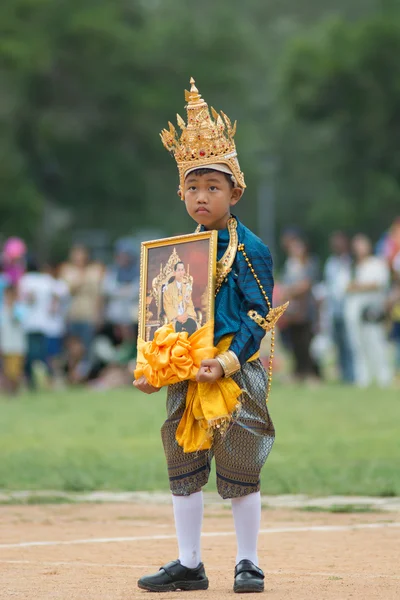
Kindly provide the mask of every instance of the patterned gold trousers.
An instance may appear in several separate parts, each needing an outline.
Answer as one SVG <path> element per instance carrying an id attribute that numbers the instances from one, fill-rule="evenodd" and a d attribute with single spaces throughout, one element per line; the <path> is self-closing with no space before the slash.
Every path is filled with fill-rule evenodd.
<path id="1" fill-rule="evenodd" d="M 215 457 L 218 492 L 222 498 L 233 498 L 247 495 L 260 490 L 260 473 L 274 443 L 275 433 L 274 427 L 269 415 L 266 402 L 267 376 L 260 360 L 256 360 L 245 364 L 233 378 L 244 392 L 241 397 L 242 407 L 224 434 L 216 432 L 211 449 L 186 454 L 178 444 L 175 437 L 177 427 L 184 411 L 188 382 L 181 382 L 168 387 L 167 404 L 167 419 L 161 429 L 162 437 L 167 463 L 171 491 L 175 495 L 186 496 L 198 491 L 208 482 L 212 458 Z"/>

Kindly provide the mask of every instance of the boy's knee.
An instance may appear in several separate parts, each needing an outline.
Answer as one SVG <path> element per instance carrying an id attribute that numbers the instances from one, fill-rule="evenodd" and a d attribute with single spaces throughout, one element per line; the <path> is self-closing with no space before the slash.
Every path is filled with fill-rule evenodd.
<path id="1" fill-rule="evenodd" d="M 208 474 L 204 473 L 203 477 L 196 478 L 194 481 L 188 478 L 179 482 L 173 481 L 170 480 L 170 488 L 172 495 L 177 496 L 189 496 L 193 494 L 201 491 L 203 487 L 207 484 L 208 478 Z"/>
<path id="2" fill-rule="evenodd" d="M 246 483 L 233 482 L 228 482 L 222 478 L 217 475 L 217 490 L 222 499 L 230 499 L 242 497 L 252 494 L 256 492 L 260 491 L 260 481 L 251 485 Z"/>

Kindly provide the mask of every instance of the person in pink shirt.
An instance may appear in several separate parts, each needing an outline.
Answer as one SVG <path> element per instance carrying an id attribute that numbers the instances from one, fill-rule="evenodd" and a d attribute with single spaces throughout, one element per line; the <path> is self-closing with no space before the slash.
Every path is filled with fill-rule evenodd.
<path id="1" fill-rule="evenodd" d="M 9 282 L 13 285 L 18 285 L 20 279 L 25 272 L 26 268 L 25 259 L 27 250 L 26 245 L 22 239 L 16 237 L 7 238 L 3 248 L 3 271 Z"/>

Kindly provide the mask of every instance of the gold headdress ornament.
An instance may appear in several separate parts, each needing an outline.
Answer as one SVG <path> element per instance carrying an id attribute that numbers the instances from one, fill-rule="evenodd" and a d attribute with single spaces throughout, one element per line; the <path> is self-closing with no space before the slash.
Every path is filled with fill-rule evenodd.
<path id="1" fill-rule="evenodd" d="M 177 122 L 182 131 L 180 138 L 174 126 L 169 121 L 169 130 L 165 129 L 161 132 L 160 136 L 165 148 L 173 154 L 178 166 L 180 185 L 180 189 L 183 194 L 185 176 L 189 170 L 218 164 L 226 166 L 232 173 L 237 183 L 242 189 L 246 187 L 243 174 L 239 167 L 234 139 L 236 128 L 236 122 L 232 125 L 231 120 L 222 112 L 220 114 L 211 107 L 211 116 L 206 102 L 202 98 L 195 85 L 195 81 L 192 77 L 190 93 L 185 89 L 185 95 L 187 115 L 187 125 L 178 113 Z"/>

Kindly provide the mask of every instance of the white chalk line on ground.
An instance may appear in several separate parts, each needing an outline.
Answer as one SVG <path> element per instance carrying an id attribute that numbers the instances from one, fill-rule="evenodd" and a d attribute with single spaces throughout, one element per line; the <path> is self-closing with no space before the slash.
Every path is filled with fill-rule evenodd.
<path id="1" fill-rule="evenodd" d="M 57 567 L 64 566 L 73 568 L 78 567 L 111 568 L 119 568 L 142 571 L 151 570 L 156 570 L 158 567 L 154 565 L 144 565 L 109 563 L 98 563 L 78 561 L 42 561 L 20 560 L 0 560 L 0 564 L 36 566 L 49 567 Z M 349 578 L 376 579 L 387 579 L 400 580 L 400 575 L 396 575 L 380 573 L 359 573 L 345 572 L 323 571 L 317 571 L 317 572 L 294 568 L 293 570 L 274 569 L 263 569 L 266 575 L 297 576 L 302 576 L 307 577 L 312 576 Z M 221 572 L 221 567 L 207 567 L 207 572 Z"/>
<path id="2" fill-rule="evenodd" d="M 174 533 L 170 535 L 158 535 L 140 536 L 107 538 L 95 538 L 72 540 L 52 541 L 37 541 L 0 544 L 0 549 L 34 547 L 69 545 L 132 542 L 139 542 L 161 540 L 169 540 L 177 538 Z M 372 523 L 337 526 L 313 526 L 261 529 L 259 534 L 299 533 L 302 532 L 339 532 L 369 529 L 400 528 L 400 522 L 395 522 L 391 523 Z M 235 531 L 227 531 L 225 532 L 204 532 L 201 537 L 220 537 L 235 536 Z"/>

